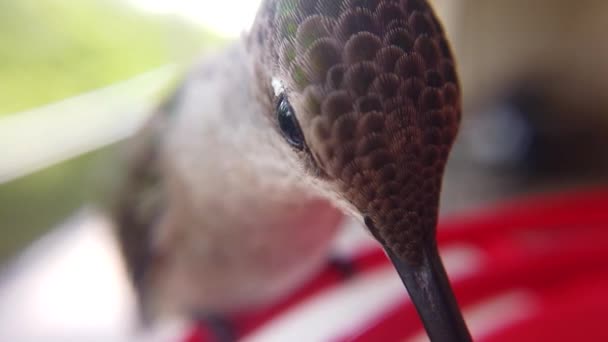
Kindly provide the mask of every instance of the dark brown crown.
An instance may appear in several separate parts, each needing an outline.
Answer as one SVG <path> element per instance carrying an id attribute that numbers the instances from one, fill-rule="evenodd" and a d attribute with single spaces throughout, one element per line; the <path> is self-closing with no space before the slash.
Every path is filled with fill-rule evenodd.
<path id="1" fill-rule="evenodd" d="M 274 77 L 283 83 L 295 109 L 309 149 L 316 163 L 335 184 L 345 199 L 353 204 L 377 230 L 377 238 L 399 256 L 408 260 L 416 260 L 418 247 L 423 240 L 434 237 L 442 175 L 451 146 L 457 133 L 461 110 L 460 90 L 452 56 L 441 26 L 427 2 L 422 0 L 269 0 L 264 3 L 253 30 L 250 43 L 257 48 L 260 64 L 267 72 L 268 82 Z"/>

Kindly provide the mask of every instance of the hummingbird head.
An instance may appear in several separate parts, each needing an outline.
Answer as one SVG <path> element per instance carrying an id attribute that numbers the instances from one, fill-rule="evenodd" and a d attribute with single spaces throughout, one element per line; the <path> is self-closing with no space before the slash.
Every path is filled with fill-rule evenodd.
<path id="1" fill-rule="evenodd" d="M 442 28 L 426 0 L 265 0 L 247 42 L 247 47 L 253 57 L 257 96 L 273 126 L 316 185 L 365 222 L 374 236 L 386 247 L 403 260 L 414 262 L 418 259 L 417 247 L 423 240 L 434 239 L 443 171 L 460 122 L 461 104 L 459 85 L 453 58 Z"/>

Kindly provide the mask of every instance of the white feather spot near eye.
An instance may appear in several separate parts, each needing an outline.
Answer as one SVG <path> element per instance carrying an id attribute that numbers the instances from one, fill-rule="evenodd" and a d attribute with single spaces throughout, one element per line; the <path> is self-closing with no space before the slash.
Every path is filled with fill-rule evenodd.
<path id="1" fill-rule="evenodd" d="M 285 89 L 283 83 L 279 79 L 273 78 L 271 82 L 274 92 L 274 95 L 278 97 L 281 94 L 285 92 Z"/>

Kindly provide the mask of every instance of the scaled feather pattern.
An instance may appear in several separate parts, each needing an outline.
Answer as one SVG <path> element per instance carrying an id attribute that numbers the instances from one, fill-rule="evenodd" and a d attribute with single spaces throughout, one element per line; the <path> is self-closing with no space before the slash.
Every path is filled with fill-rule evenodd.
<path id="1" fill-rule="evenodd" d="M 434 238 L 442 175 L 448 155 L 457 132 L 461 114 L 460 88 L 451 51 L 442 28 L 428 3 L 422 0 L 269 0 L 264 3 L 249 39 L 249 48 L 259 56 L 256 73 L 262 78 L 277 78 L 283 83 L 291 100 L 300 110 L 298 117 L 310 152 L 316 166 L 364 216 L 369 226 L 376 227 L 375 236 L 401 258 L 415 263 L 419 258 L 417 246 L 424 240 Z"/>

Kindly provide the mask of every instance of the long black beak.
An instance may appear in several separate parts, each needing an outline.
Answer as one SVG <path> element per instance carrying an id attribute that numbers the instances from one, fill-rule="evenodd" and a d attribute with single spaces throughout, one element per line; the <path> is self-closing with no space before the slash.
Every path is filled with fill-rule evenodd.
<path id="1" fill-rule="evenodd" d="M 387 248 L 385 249 L 404 284 L 421 319 L 431 342 L 463 342 L 472 341 L 472 339 L 457 303 L 436 246 L 434 242 L 430 242 L 423 245 L 422 262 L 414 266 L 405 261 L 401 260 Z"/>

